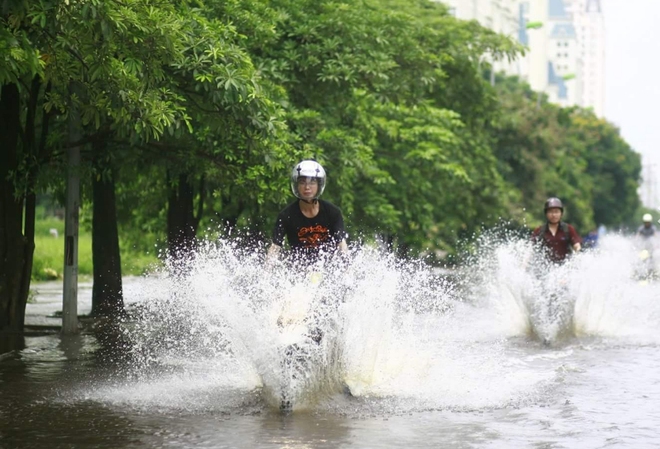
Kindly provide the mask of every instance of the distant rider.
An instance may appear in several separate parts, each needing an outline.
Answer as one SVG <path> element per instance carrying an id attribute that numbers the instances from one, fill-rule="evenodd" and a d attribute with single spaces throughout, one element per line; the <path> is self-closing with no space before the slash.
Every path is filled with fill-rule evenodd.
<path id="1" fill-rule="evenodd" d="M 319 199 L 324 190 L 326 183 L 326 173 L 322 166 L 314 160 L 303 160 L 294 167 L 291 174 L 291 189 L 297 200 L 289 205 L 279 213 L 273 232 L 272 243 L 268 250 L 269 259 L 279 254 L 283 246 L 285 237 L 295 256 L 316 259 L 322 254 L 339 252 L 347 253 L 346 235 L 342 213 L 340 209 L 327 201 Z"/>
<path id="2" fill-rule="evenodd" d="M 562 202 L 559 198 L 553 197 L 547 200 L 544 205 L 544 211 L 546 218 L 546 223 L 533 231 L 532 236 L 533 242 L 543 247 L 549 260 L 556 263 L 563 263 L 566 259 L 570 251 L 577 252 L 581 250 L 582 239 L 573 226 L 561 220 L 563 215 L 564 209 Z"/>
<path id="3" fill-rule="evenodd" d="M 647 213 L 643 215 L 643 225 L 639 227 L 637 231 L 637 235 L 645 239 L 649 239 L 657 234 L 657 228 L 652 224 L 653 218 L 651 214 Z"/>
<path id="4" fill-rule="evenodd" d="M 598 246 L 598 241 L 599 235 L 597 230 L 591 230 L 587 235 L 583 237 L 583 250 L 594 249 Z"/>

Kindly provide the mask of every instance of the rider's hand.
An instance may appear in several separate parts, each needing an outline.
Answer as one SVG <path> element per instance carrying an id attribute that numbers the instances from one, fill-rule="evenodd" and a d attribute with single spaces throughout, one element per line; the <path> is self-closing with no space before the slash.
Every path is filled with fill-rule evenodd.
<path id="1" fill-rule="evenodd" d="M 272 245 L 268 248 L 264 263 L 265 269 L 271 269 L 279 263 L 279 257 L 282 248 L 278 245 L 274 244 L 270 244 Z"/>

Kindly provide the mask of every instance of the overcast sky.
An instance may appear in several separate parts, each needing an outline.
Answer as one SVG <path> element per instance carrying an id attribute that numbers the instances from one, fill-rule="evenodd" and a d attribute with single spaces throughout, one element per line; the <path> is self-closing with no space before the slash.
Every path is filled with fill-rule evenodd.
<path id="1" fill-rule="evenodd" d="M 656 165 L 656 178 L 660 172 L 660 0 L 601 0 L 606 30 L 606 92 L 605 115 L 607 119 L 620 127 L 622 135 L 643 158 L 643 163 Z"/>

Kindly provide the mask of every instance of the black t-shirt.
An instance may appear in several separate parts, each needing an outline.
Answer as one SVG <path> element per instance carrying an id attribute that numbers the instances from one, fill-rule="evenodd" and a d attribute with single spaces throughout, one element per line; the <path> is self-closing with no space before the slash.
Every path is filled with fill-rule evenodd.
<path id="1" fill-rule="evenodd" d="M 278 215 L 273 233 L 273 243 L 282 247 L 285 235 L 293 251 L 308 255 L 317 255 L 321 252 L 333 252 L 337 246 L 346 236 L 342 214 L 340 209 L 329 202 L 319 199 L 319 212 L 314 218 L 308 218 L 301 212 L 298 200 L 281 211 Z"/>

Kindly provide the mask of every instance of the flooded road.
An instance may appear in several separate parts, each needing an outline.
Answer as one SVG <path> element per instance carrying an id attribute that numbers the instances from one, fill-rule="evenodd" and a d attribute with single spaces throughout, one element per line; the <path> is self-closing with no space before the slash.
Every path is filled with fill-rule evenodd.
<path id="1" fill-rule="evenodd" d="M 67 338 L 55 333 L 24 337 L 18 348 L 0 355 L 0 447 L 23 448 L 318 448 L 355 447 L 550 448 L 657 447 L 660 443 L 660 286 L 637 281 L 634 275 L 635 254 L 627 240 L 612 236 L 598 253 L 583 255 L 548 282 L 561 281 L 563 305 L 555 315 L 540 319 L 536 308 L 549 306 L 549 287 L 540 285 L 522 261 L 520 243 L 503 244 L 481 255 L 462 276 L 461 286 L 451 285 L 420 265 L 396 263 L 370 251 L 357 254 L 350 273 L 327 270 L 322 283 L 310 285 L 303 272 L 296 276 L 276 267 L 266 273 L 255 259 L 228 248 L 215 248 L 197 262 L 186 282 L 162 276 L 127 280 L 125 296 L 133 317 L 111 338 L 91 332 Z M 295 297 L 299 288 L 304 296 L 318 299 L 310 309 L 325 311 L 303 322 L 323 337 L 296 341 L 297 355 L 281 351 L 283 304 Z M 42 284 L 36 302 L 28 306 L 28 324 L 54 324 L 59 319 L 47 317 L 59 309 L 57 287 Z M 89 311 L 89 292 L 82 287 L 80 313 Z M 284 393 L 292 402 L 291 410 L 280 412 L 279 401 Z M 293 362 L 302 364 L 291 374 L 281 370 Z"/>

